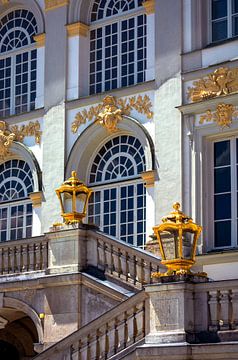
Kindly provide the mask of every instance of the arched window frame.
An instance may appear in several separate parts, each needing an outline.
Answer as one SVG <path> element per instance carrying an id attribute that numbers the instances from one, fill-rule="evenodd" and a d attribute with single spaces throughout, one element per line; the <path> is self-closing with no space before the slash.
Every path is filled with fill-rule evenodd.
<path id="1" fill-rule="evenodd" d="M 88 221 L 97 225 L 106 233 L 122 240 L 136 246 L 144 247 L 146 240 L 146 189 L 140 175 L 146 168 L 146 162 L 144 150 L 142 144 L 135 136 L 128 134 L 125 135 L 121 134 L 106 139 L 106 141 L 98 147 L 92 156 L 88 169 L 88 183 L 91 187 L 93 191 L 89 204 L 88 211 Z M 107 151 L 114 149 L 118 146 L 121 151 L 115 152 L 115 154 L 109 158 L 105 165 L 106 166 L 120 155 L 120 158 L 128 156 L 127 159 L 133 160 L 133 156 L 140 154 L 142 163 L 134 161 L 134 168 L 137 172 L 130 176 L 119 177 L 112 179 L 106 179 L 106 175 L 99 181 L 93 181 L 92 174 L 92 168 L 95 167 L 95 160 L 102 149 L 108 147 Z M 139 142 L 138 152 L 132 156 L 125 151 L 122 151 L 122 146 L 129 145 L 129 138 L 134 140 L 134 144 Z M 117 138 L 127 138 L 126 142 L 117 142 Z M 111 141 L 113 147 L 109 148 L 108 145 Z M 104 160 L 102 155 L 101 162 Z M 97 166 L 100 167 L 100 161 Z"/>
<path id="2" fill-rule="evenodd" d="M 5 117 L 10 115 L 24 113 L 35 109 L 36 91 L 37 51 L 35 48 L 35 44 L 31 38 L 31 43 L 7 52 L 0 53 L 0 81 L 2 81 L 0 89 L 1 93 L 0 106 L 0 117 Z M 20 12 L 25 11 L 32 14 L 35 22 L 35 29 L 34 34 L 37 34 L 38 25 L 34 14 L 30 9 L 22 7 L 15 8 L 12 8 L 3 14 L 2 13 L 1 20 L 2 20 L 7 16 L 12 13 L 20 11 Z M 22 32 L 26 32 L 25 28 Z"/>
<path id="3" fill-rule="evenodd" d="M 32 203 L 28 195 L 34 191 L 34 183 L 32 171 L 28 163 L 23 160 L 14 158 L 1 163 L 0 168 L 0 212 L 0 241 L 15 240 L 32 236 L 33 214 Z"/>
<path id="4" fill-rule="evenodd" d="M 90 94 L 98 93 L 114 89 L 137 84 L 148 80 L 146 71 L 148 67 L 147 60 L 147 17 L 146 12 L 143 6 L 138 6 L 137 8 L 115 15 L 91 22 L 90 29 L 89 89 Z M 129 28 L 134 35 L 129 44 L 127 36 Z M 94 50 L 94 40 L 97 45 Z M 111 42 L 116 44 L 106 46 Z M 115 55 L 107 56 L 110 52 Z M 94 4 L 92 1 L 91 12 Z M 102 55 L 100 59 L 100 51 Z M 93 59 L 95 56 L 95 62 Z M 117 43 L 118 46 L 116 50 Z"/>

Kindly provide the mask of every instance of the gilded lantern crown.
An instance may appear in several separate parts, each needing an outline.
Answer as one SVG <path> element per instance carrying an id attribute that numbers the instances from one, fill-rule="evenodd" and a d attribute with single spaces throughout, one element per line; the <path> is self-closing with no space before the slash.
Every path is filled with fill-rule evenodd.
<path id="1" fill-rule="evenodd" d="M 180 204 L 177 202 L 173 204 L 173 211 L 168 215 L 162 218 L 162 224 L 158 225 L 153 228 L 156 237 L 158 241 L 162 259 L 161 263 L 165 265 L 168 269 L 167 273 L 158 275 L 191 274 L 190 269 L 195 262 L 195 258 L 197 242 L 201 232 L 202 228 L 201 226 L 194 223 L 191 217 L 184 214 L 180 209 Z"/>
<path id="2" fill-rule="evenodd" d="M 77 178 L 77 173 L 74 171 L 72 171 L 71 177 L 62 184 L 59 188 L 55 190 L 58 197 L 60 201 L 61 209 L 62 212 L 61 215 L 64 219 L 66 224 L 81 223 L 83 218 L 86 216 L 86 210 L 89 198 L 92 192 L 86 185 Z"/>

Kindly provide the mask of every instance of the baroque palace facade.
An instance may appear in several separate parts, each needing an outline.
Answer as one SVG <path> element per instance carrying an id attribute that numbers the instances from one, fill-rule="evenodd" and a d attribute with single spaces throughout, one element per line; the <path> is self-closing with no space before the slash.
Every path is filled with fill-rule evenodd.
<path id="1" fill-rule="evenodd" d="M 42 360 L 111 359 L 238 359 L 238 233 L 238 0 L 0 0 L 0 359 L 34 359 Z M 168 282 L 157 280 L 158 272 L 166 272 L 161 262 L 162 248 L 158 249 L 158 231 L 153 236 L 153 229 L 178 201 L 184 212 L 204 228 L 198 240 L 195 271 L 200 274 L 193 276 L 180 270 L 165 278 Z M 62 224 L 60 204 L 55 192 L 69 177 L 71 186 L 76 176 L 92 191 L 83 224 Z M 164 226 L 175 221 L 197 237 L 197 228 L 190 218 L 181 213 L 177 204 L 170 216 L 164 219 Z M 176 237 L 186 249 L 184 254 L 176 255 L 176 242 L 165 234 L 164 238 L 175 258 L 186 256 L 192 237 Z M 64 197 L 62 205 L 66 214 L 71 202 Z"/>

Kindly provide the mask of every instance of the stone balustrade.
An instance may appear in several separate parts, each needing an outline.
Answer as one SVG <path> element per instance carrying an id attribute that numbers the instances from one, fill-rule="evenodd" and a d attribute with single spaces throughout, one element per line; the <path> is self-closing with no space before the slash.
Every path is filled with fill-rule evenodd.
<path id="1" fill-rule="evenodd" d="M 130 348 L 144 338 L 146 334 L 146 328 L 145 315 L 146 303 L 148 300 L 146 293 L 142 291 L 132 297 L 85 326 L 46 350 L 34 358 L 38 360 L 57 360 L 62 359 L 66 360 L 91 359 L 107 359 L 124 350 Z"/>
<path id="2" fill-rule="evenodd" d="M 127 244 L 125 242 L 119 241 L 99 232 L 93 232 L 91 231 L 88 238 L 88 248 L 87 253 L 88 259 L 88 263 L 104 271 L 108 276 L 119 279 L 123 282 L 141 289 L 144 284 L 149 284 L 153 282 L 152 273 L 160 271 L 163 267 L 162 267 L 160 259 L 152 254 Z"/>
<path id="3" fill-rule="evenodd" d="M 4 242 L 0 243 L 0 275 L 18 274 L 26 272 L 38 271 L 42 270 L 46 270 L 48 265 L 48 242 L 43 236 L 41 237 Z"/>

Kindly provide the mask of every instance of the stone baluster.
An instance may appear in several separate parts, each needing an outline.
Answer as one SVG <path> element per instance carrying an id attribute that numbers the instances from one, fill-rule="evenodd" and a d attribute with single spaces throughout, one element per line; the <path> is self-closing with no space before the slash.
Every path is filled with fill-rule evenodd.
<path id="1" fill-rule="evenodd" d="M 48 266 L 48 243 L 42 243 L 41 247 L 42 257 L 42 261 L 41 270 L 43 270 L 47 268 Z"/>
<path id="2" fill-rule="evenodd" d="M 113 255 L 114 269 L 118 276 L 119 278 L 121 274 L 121 257 L 120 259 L 121 255 L 120 248 L 117 249 L 117 252 L 116 250 L 114 247 Z"/>
<path id="3" fill-rule="evenodd" d="M 29 254 L 29 269 L 30 271 L 34 271 L 35 269 L 35 245 L 33 244 L 29 244 L 28 250 Z"/>
<path id="4" fill-rule="evenodd" d="M 101 355 L 101 344 L 100 342 L 102 334 L 99 330 L 100 329 L 97 329 L 96 334 L 96 359 L 100 359 Z"/>
<path id="5" fill-rule="evenodd" d="M 27 244 L 23 244 L 22 247 L 22 271 L 24 272 L 29 270 L 29 261 L 28 246 Z"/>
<path id="6" fill-rule="evenodd" d="M 19 245 L 15 247 L 15 257 L 16 261 L 15 268 L 15 272 L 20 273 L 22 268 L 21 253 L 21 245 Z"/>
<path id="7" fill-rule="evenodd" d="M 139 283 L 143 286 L 143 285 L 145 282 L 145 273 L 144 271 L 145 263 L 143 258 L 139 259 L 138 257 L 137 262 L 137 274 Z"/>
<path id="8" fill-rule="evenodd" d="M 127 343 L 129 340 L 128 325 L 128 316 L 127 311 L 125 311 L 124 316 L 124 345 L 123 343 L 124 347 L 125 349 L 127 345 Z"/>
<path id="9" fill-rule="evenodd" d="M 0 273 L 2 276 L 4 268 L 3 257 L 3 248 L 1 248 L 0 251 Z"/>
<path id="10" fill-rule="evenodd" d="M 41 244 L 37 244 L 36 242 L 35 246 L 35 250 L 34 248 L 35 254 L 35 260 L 34 269 L 36 270 L 40 270 L 41 264 Z"/>
<path id="11" fill-rule="evenodd" d="M 97 263 L 99 268 L 104 270 L 105 269 L 104 254 L 104 242 L 98 241 L 97 250 Z"/>
<path id="12" fill-rule="evenodd" d="M 133 313 L 133 342 L 136 342 L 136 339 L 138 335 L 138 331 L 137 318 L 137 312 L 138 310 L 136 306 L 134 306 Z"/>
<path id="13" fill-rule="evenodd" d="M 119 338 L 118 325 L 119 323 L 117 318 L 115 318 L 114 329 L 114 354 L 116 354 L 118 350 L 119 344 Z"/>
<path id="14" fill-rule="evenodd" d="M 230 304 L 229 291 L 227 290 L 223 290 L 225 291 L 220 291 L 219 296 L 219 304 L 220 308 L 219 317 L 219 324 L 220 330 L 228 330 L 229 328 L 229 312 Z"/>
<path id="15" fill-rule="evenodd" d="M 232 329 L 236 329 L 238 325 L 238 289 L 233 289 L 230 295 L 232 308 L 231 317 L 231 327 Z"/>
<path id="16" fill-rule="evenodd" d="M 218 295 L 216 290 L 214 291 L 209 291 L 209 301 L 208 299 L 209 309 L 210 319 L 209 330 L 212 331 L 217 331 L 218 329 Z"/>
<path id="17" fill-rule="evenodd" d="M 111 274 L 113 273 L 113 259 L 112 255 L 113 249 L 112 245 L 109 245 L 109 243 L 106 247 L 106 251 L 105 251 L 107 267 L 107 271 Z"/>
<path id="18" fill-rule="evenodd" d="M 132 255 L 130 255 L 129 267 L 129 271 L 130 277 L 133 281 L 134 284 L 136 284 L 136 269 L 137 271 L 136 266 L 136 256 Z"/>
<path id="19" fill-rule="evenodd" d="M 92 359 L 91 356 L 91 339 L 90 335 L 88 335 L 87 340 L 87 360 L 91 360 Z"/>
<path id="20" fill-rule="evenodd" d="M 3 249 L 3 272 L 4 274 L 8 274 L 9 272 L 9 248 L 7 247 Z"/>
<path id="21" fill-rule="evenodd" d="M 121 254 L 120 258 L 121 262 L 121 275 L 123 275 L 123 279 L 125 278 L 126 280 L 127 276 L 127 273 L 126 268 L 127 270 L 126 257 L 126 251 L 122 250 L 121 249 Z"/>
<path id="22" fill-rule="evenodd" d="M 14 273 L 15 271 L 15 247 L 9 247 L 8 251 L 9 261 L 9 273 Z"/>
<path id="23" fill-rule="evenodd" d="M 104 347 L 105 359 L 109 358 L 108 357 L 108 356 L 110 349 L 109 336 L 108 332 L 109 334 L 109 327 L 107 322 L 105 332 L 105 345 Z"/>

